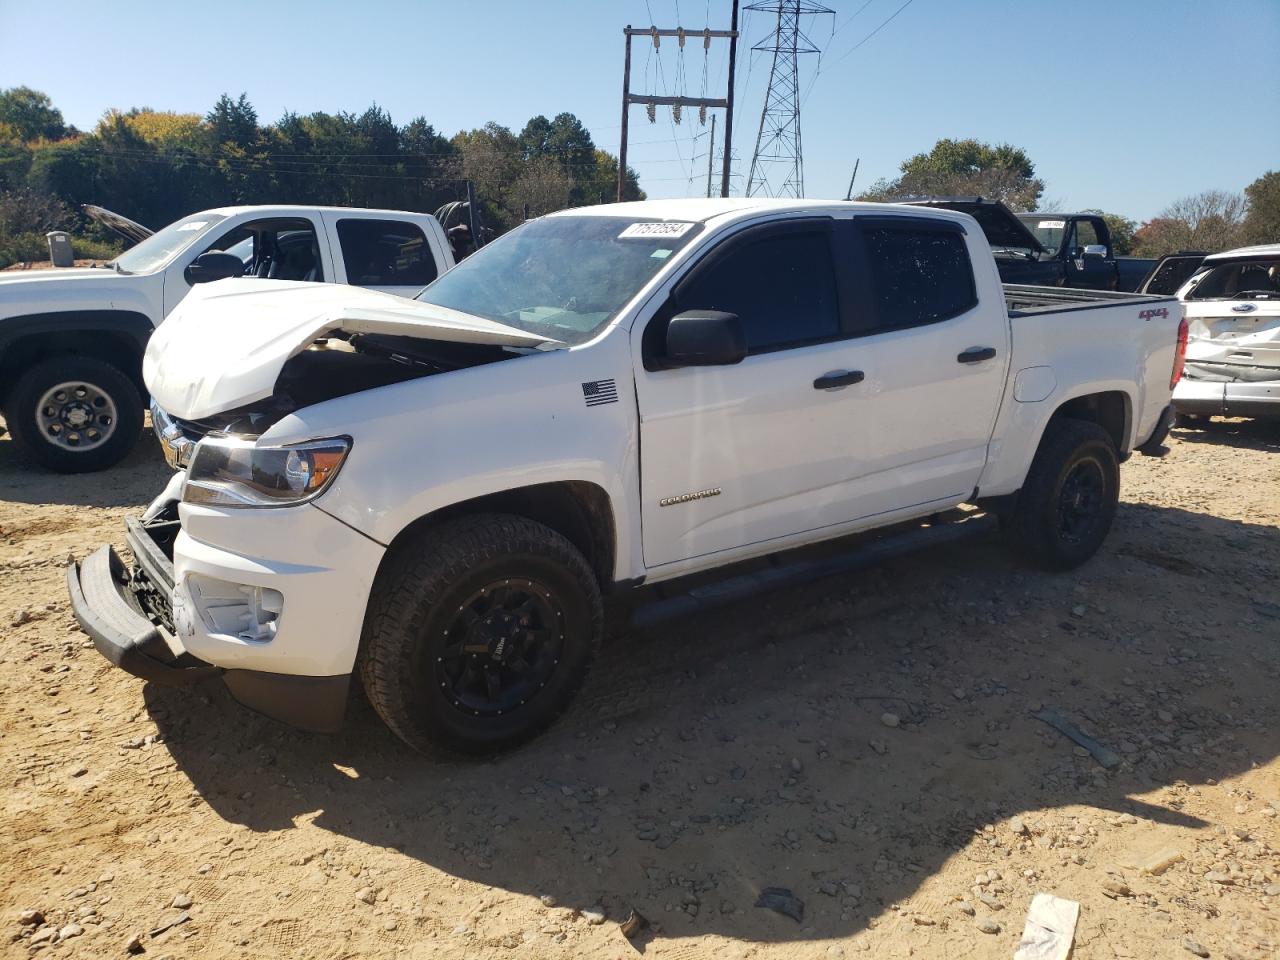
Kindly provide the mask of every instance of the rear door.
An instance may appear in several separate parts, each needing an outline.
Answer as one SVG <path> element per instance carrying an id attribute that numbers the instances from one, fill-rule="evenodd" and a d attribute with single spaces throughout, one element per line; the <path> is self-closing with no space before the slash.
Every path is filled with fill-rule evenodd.
<path id="1" fill-rule="evenodd" d="M 851 411 L 859 433 L 856 515 L 867 516 L 933 504 L 944 507 L 970 497 L 984 466 L 1010 359 L 1008 318 L 1003 300 L 980 300 L 973 267 L 991 256 L 985 243 L 967 234 L 965 226 L 950 220 L 904 216 L 861 216 L 840 226 L 851 232 L 847 259 L 838 266 L 847 273 L 847 286 L 865 292 L 866 308 L 857 315 L 861 335 L 856 347 L 866 378 Z"/>
<path id="2" fill-rule="evenodd" d="M 434 232 L 430 238 L 419 224 L 410 219 L 383 214 L 367 215 L 326 210 L 324 218 L 339 254 L 337 258 L 341 269 L 341 282 L 410 298 L 438 276 L 442 259 L 435 245 Z"/>

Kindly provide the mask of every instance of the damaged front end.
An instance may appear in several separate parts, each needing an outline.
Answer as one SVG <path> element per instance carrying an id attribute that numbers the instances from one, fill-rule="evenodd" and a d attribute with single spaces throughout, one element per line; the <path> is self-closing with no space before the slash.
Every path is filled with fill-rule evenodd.
<path id="1" fill-rule="evenodd" d="M 290 413 L 330 400 L 395 384 L 522 356 L 526 349 L 486 344 L 455 343 L 394 336 L 361 334 L 323 338 L 283 362 L 269 396 L 192 420 L 173 415 L 153 400 L 151 407 L 152 423 L 167 463 L 176 470 L 188 467 L 197 443 L 207 435 L 256 439 Z"/>
<path id="2" fill-rule="evenodd" d="M 186 652 L 175 636 L 172 601 L 174 584 L 173 547 L 179 526 L 176 498 L 156 510 L 162 495 L 143 518 L 126 518 L 126 541 L 136 563 L 131 567 L 126 565 L 111 545 L 105 545 L 80 562 L 68 567 L 68 589 L 74 614 L 100 654 L 111 663 L 142 679 L 169 685 L 181 685 L 215 676 L 222 671 Z"/>

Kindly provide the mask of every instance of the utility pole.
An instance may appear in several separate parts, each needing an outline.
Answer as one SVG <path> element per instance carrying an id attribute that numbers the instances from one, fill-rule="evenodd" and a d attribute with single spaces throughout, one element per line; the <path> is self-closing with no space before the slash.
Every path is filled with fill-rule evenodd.
<path id="1" fill-rule="evenodd" d="M 729 111 L 726 121 L 726 137 L 731 129 L 733 67 L 738 33 L 736 29 L 738 2 L 734 0 L 732 30 L 687 30 L 683 27 L 669 28 L 633 28 L 630 24 L 624 28 L 625 44 L 621 134 L 617 188 L 617 200 L 622 202 L 626 183 L 629 106 L 641 103 L 653 110 L 656 106 L 695 107 L 702 109 L 723 108 Z M 730 39 L 729 79 L 726 98 L 663 96 L 648 94 L 632 94 L 630 87 L 632 36 L 645 36 L 651 38 L 656 49 L 660 44 L 660 37 L 675 37 L 682 49 L 687 38 L 702 38 L 704 50 L 709 49 L 711 39 Z M 724 158 L 723 195 L 728 196 L 729 152 L 726 148 Z"/>
<path id="2" fill-rule="evenodd" d="M 724 135 L 723 162 L 721 196 L 725 198 L 729 197 L 731 155 L 732 151 L 732 129 L 734 105 L 734 91 L 738 26 L 739 0 L 733 0 L 732 5 L 730 32 L 733 34 L 730 40 L 728 65 L 726 121 Z"/>
<path id="3" fill-rule="evenodd" d="M 847 201 L 851 200 L 852 190 L 860 162 L 860 158 L 855 159 L 855 165 L 852 173 L 845 199 Z"/>
<path id="4" fill-rule="evenodd" d="M 708 147 L 708 160 L 707 181 L 706 194 L 707 198 L 711 198 L 713 164 L 715 137 L 715 124 L 716 118 L 714 113 L 711 118 L 711 126 L 710 137 Z"/>
<path id="5" fill-rule="evenodd" d="M 801 17 L 823 14 L 835 14 L 832 10 L 809 0 L 759 0 L 748 5 L 747 10 L 776 13 L 777 23 L 771 43 L 762 42 L 751 49 L 774 53 L 769 82 L 748 177 L 746 195 L 804 196 L 798 68 L 800 54 L 819 52 L 800 28 Z M 786 171 L 781 185 L 771 194 L 767 169 L 770 165 L 781 167 Z"/>

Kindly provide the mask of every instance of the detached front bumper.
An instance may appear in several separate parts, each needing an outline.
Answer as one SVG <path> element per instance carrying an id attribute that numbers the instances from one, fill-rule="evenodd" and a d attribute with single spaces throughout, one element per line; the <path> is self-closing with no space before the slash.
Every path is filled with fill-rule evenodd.
<path id="1" fill-rule="evenodd" d="M 187 654 L 176 652 L 161 630 L 128 601 L 127 570 L 112 546 L 106 544 L 81 562 L 71 564 L 67 570 L 68 589 L 73 611 L 83 630 L 91 637 L 98 652 L 112 664 L 145 680 L 172 685 L 180 685 L 206 679 L 219 673 L 219 669 Z"/>
<path id="2" fill-rule="evenodd" d="M 75 616 L 102 656 L 127 672 L 151 682 L 177 686 L 220 676 L 236 700 L 261 713 L 305 730 L 330 733 L 341 727 L 367 590 L 337 590 L 337 571 L 287 562 L 275 564 L 230 552 L 178 531 L 176 517 L 168 521 L 127 519 L 125 535 L 136 564 L 129 568 L 111 546 L 104 546 L 68 570 L 68 591 Z M 346 536 L 333 533 L 330 524 L 371 546 L 376 546 L 313 508 L 297 515 L 303 529 L 320 521 L 327 547 L 346 545 Z M 353 558 L 370 581 L 378 563 L 360 551 Z M 227 533 L 234 537 L 240 525 L 255 522 L 243 511 L 229 519 Z M 256 621 L 242 625 L 241 607 L 271 621 L 269 631 Z M 193 525 L 208 534 L 219 527 L 207 512 Z M 283 599 L 265 614 L 257 602 L 266 592 Z M 258 522 L 267 529 L 284 521 L 281 510 Z M 298 530 L 294 529 L 293 549 L 299 547 Z M 280 552 L 292 553 L 288 539 Z"/>

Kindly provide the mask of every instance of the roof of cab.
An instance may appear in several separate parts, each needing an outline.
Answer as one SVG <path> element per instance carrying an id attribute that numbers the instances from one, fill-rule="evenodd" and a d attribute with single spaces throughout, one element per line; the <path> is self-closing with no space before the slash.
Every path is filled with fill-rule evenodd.
<path id="1" fill-rule="evenodd" d="M 229 217 L 243 213 L 281 213 L 281 214 L 318 212 L 340 214 L 374 214 L 400 217 L 409 216 L 431 216 L 431 213 L 386 209 L 333 206 L 278 204 L 263 204 L 259 205 L 242 205 L 214 208 L 200 212 L 206 214 L 216 214 Z"/>
<path id="2" fill-rule="evenodd" d="M 922 207 L 893 204 L 837 200 L 768 198 L 762 197 L 743 197 L 739 198 L 685 198 L 635 201 L 565 209 L 551 213 L 549 217 L 570 216 L 611 216 L 637 218 L 648 217 L 657 220 L 674 220 L 706 223 L 714 218 L 741 216 L 750 214 L 788 211 L 824 214 L 835 210 L 871 213 L 891 210 L 917 216 L 921 215 Z M 931 213 L 941 218 L 961 220 L 970 219 L 966 215 L 934 208 Z"/>
<path id="3" fill-rule="evenodd" d="M 1280 243 L 1272 243 L 1239 248 L 1210 255 L 1205 258 L 1206 262 L 1213 262 L 1244 258 L 1280 257 Z"/>

